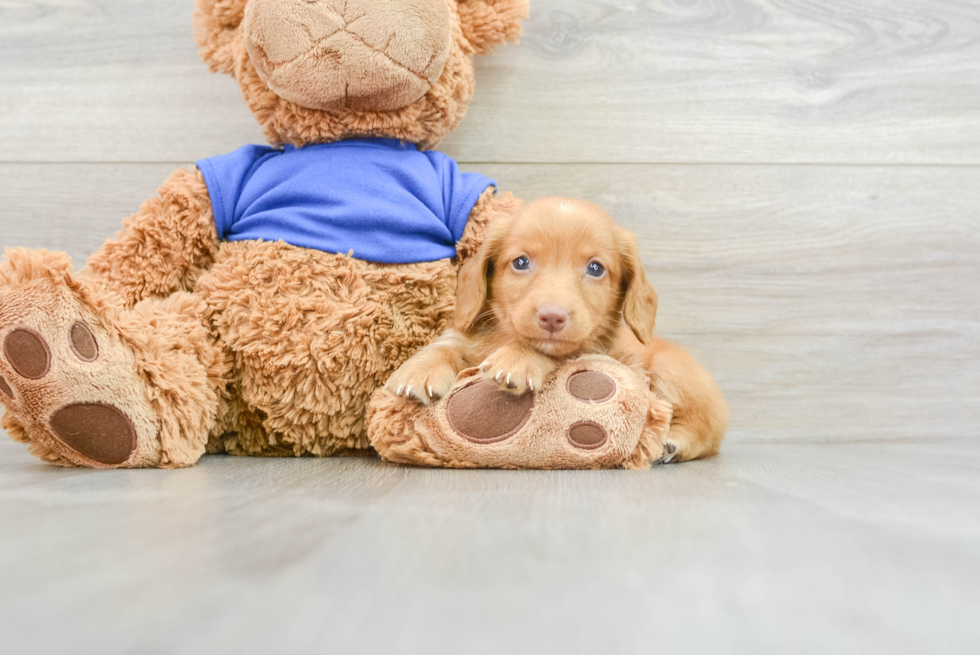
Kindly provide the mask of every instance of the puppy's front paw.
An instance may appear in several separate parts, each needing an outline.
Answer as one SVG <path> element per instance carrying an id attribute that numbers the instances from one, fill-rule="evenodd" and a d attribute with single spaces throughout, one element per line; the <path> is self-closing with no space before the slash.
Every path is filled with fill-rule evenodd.
<path id="1" fill-rule="evenodd" d="M 545 379 L 556 367 L 553 361 L 543 356 L 514 347 L 503 347 L 491 354 L 480 366 L 480 371 L 484 380 L 497 386 L 502 390 L 520 395 L 528 391 L 534 392 L 542 387 Z"/>
<path id="2" fill-rule="evenodd" d="M 450 365 L 444 363 L 436 364 L 418 357 L 409 360 L 404 364 L 391 376 L 386 384 L 386 389 L 397 396 L 404 397 L 423 404 L 429 404 L 437 401 L 449 393 L 456 381 L 456 373 Z"/>

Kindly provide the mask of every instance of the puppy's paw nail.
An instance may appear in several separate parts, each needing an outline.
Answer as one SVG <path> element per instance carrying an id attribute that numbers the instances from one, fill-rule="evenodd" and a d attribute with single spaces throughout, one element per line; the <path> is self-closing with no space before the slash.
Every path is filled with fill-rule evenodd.
<path id="1" fill-rule="evenodd" d="M 395 395 L 400 396 L 401 396 L 404 388 L 404 385 L 399 385 L 395 391 Z"/>
<path id="2" fill-rule="evenodd" d="M 674 461 L 677 456 L 677 446 L 673 443 L 669 441 L 665 442 L 663 452 L 661 458 L 657 460 L 653 463 L 668 464 Z"/>
<path id="3" fill-rule="evenodd" d="M 530 379 L 527 380 L 527 385 L 526 385 L 528 389 L 529 390 L 533 392 L 535 391 L 535 387 L 533 381 Z"/>
<path id="4" fill-rule="evenodd" d="M 503 371 L 501 370 L 500 372 L 499 370 L 494 378 L 494 380 L 498 383 L 503 375 Z"/>

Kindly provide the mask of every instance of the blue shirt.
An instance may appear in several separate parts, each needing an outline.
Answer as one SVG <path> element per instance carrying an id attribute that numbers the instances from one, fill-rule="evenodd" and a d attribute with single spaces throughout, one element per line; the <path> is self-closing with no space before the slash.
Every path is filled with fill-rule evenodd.
<path id="1" fill-rule="evenodd" d="M 479 174 L 461 173 L 455 160 L 439 152 L 418 150 L 414 145 L 386 139 L 358 139 L 279 150 L 266 146 L 244 146 L 233 153 L 196 162 L 208 188 L 219 238 L 230 241 L 252 240 L 283 241 L 295 246 L 342 254 L 352 251 L 355 258 L 375 262 L 396 264 L 432 261 L 456 256 L 455 243 L 462 237 L 469 215 L 482 193 L 495 182 Z"/>

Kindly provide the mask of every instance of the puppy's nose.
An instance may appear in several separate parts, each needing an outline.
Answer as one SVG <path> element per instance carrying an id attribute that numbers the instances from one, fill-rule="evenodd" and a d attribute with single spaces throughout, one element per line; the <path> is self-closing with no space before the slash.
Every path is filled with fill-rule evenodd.
<path id="1" fill-rule="evenodd" d="M 537 314 L 539 326 L 543 329 L 553 333 L 563 330 L 568 322 L 569 318 L 569 314 L 567 309 L 556 305 L 544 304 L 539 306 Z"/>

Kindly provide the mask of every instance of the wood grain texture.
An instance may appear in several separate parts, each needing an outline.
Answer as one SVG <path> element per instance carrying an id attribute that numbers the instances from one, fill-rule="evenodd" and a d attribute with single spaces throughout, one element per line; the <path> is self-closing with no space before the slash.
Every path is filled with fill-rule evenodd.
<path id="1" fill-rule="evenodd" d="M 980 649 L 980 522 L 980 440 L 902 444 L 736 445 L 715 459 L 643 472 L 522 472 L 405 469 L 364 459 L 282 460 L 211 457 L 189 470 L 110 472 L 60 470 L 34 461 L 19 444 L 0 441 L 0 651 L 7 653 L 158 654 L 307 652 L 362 653 L 675 653 L 972 653 Z"/>
<path id="2" fill-rule="evenodd" d="M 660 295 L 659 332 L 686 345 L 714 372 L 733 408 L 730 441 L 879 440 L 960 436 L 980 422 L 980 296 L 971 282 L 980 278 L 980 188 L 977 169 L 958 167 L 696 166 L 614 165 L 486 165 L 472 168 L 495 178 L 501 187 L 528 199 L 554 194 L 586 197 L 604 205 L 623 225 L 638 232 L 647 271 Z M 68 248 L 78 267 L 171 172 L 173 165 L 7 165 L 0 165 L 0 205 L 7 214 L 1 246 Z"/>
<path id="3" fill-rule="evenodd" d="M 524 42 L 479 61 L 477 97 L 464 124 L 443 144 L 448 153 L 468 162 L 804 162 L 980 164 L 980 4 L 970 0 L 658 0 L 654 2 L 615 2 L 611 0 L 534 0 Z M 0 6 L 0 161 L 189 161 L 226 152 L 263 138 L 230 78 L 210 75 L 196 56 L 191 24 L 192 0 L 20 0 Z"/>

